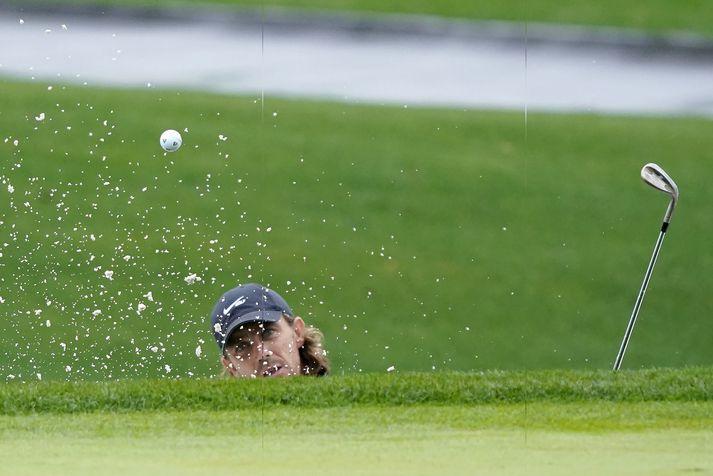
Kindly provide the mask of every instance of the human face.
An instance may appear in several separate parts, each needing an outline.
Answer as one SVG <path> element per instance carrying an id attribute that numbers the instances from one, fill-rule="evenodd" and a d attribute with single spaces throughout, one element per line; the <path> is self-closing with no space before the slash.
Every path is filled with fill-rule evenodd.
<path id="1" fill-rule="evenodd" d="M 299 349 L 303 344 L 304 321 L 296 316 L 291 326 L 285 317 L 274 323 L 265 323 L 261 322 L 249 323 L 233 332 L 226 347 L 221 362 L 231 375 L 237 377 L 275 377 L 299 375 L 302 371 Z"/>

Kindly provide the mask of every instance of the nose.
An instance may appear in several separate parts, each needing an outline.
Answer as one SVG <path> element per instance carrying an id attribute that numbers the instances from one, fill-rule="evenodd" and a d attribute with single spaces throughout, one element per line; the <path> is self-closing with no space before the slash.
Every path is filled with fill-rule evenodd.
<path id="1" fill-rule="evenodd" d="M 262 357 L 268 357 L 273 355 L 273 353 L 270 348 L 266 343 L 260 343 L 257 348 L 258 354 Z"/>

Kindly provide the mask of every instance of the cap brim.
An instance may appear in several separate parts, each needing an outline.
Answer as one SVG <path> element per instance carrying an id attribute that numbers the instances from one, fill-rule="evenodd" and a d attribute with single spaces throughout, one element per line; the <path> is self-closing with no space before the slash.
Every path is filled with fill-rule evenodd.
<path id="1" fill-rule="evenodd" d="M 284 313 L 282 311 L 266 310 L 258 310 L 244 315 L 239 318 L 229 326 L 225 334 L 225 338 L 221 345 L 221 351 L 224 351 L 225 345 L 233 331 L 246 324 L 256 322 L 278 322 Z"/>

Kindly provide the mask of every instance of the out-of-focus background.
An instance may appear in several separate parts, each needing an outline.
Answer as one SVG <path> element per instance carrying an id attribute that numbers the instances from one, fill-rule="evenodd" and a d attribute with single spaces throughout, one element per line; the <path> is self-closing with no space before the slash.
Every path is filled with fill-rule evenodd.
<path id="1" fill-rule="evenodd" d="M 713 148 L 713 5 L 703 1 L 597 2 L 452 2 L 300 1 L 147 2 L 117 1 L 3 2 L 0 15 L 0 380 L 210 377 L 219 373 L 217 348 L 211 337 L 207 316 L 221 293 L 241 282 L 261 282 L 280 292 L 307 321 L 323 330 L 335 373 L 533 368 L 609 368 L 616 353 L 667 205 L 666 196 L 645 186 L 638 177 L 642 164 L 657 161 L 676 179 L 682 194 L 624 363 L 625 367 L 709 365 L 713 362 L 711 310 L 710 191 L 706 178 Z M 185 143 L 177 153 L 165 154 L 157 144 L 160 133 L 169 127 L 181 131 Z"/>

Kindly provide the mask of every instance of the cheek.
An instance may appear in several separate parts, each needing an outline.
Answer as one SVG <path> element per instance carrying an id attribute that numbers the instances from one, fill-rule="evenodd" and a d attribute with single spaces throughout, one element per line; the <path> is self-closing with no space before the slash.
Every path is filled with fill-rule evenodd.
<path id="1" fill-rule="evenodd" d="M 254 367 L 255 363 L 250 357 L 242 357 L 232 356 L 230 360 L 230 364 L 231 368 L 235 370 L 239 374 L 243 375 L 252 371 Z"/>
<path id="2" fill-rule="evenodd" d="M 300 345 L 298 338 L 294 335 L 292 335 L 287 345 L 287 346 L 289 353 L 297 353 L 299 349 Z"/>

